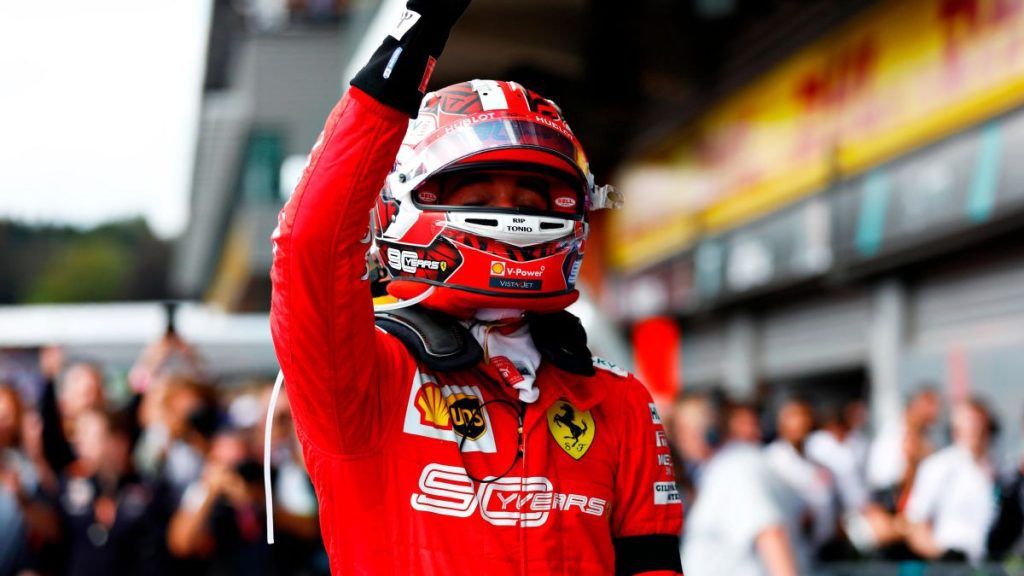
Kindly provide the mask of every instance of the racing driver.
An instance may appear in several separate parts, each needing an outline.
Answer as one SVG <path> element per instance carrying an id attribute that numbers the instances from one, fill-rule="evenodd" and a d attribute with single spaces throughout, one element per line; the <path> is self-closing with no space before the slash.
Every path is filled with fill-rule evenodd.
<path id="1" fill-rule="evenodd" d="M 320 502 L 322 532 L 334 574 L 573 575 L 681 575 L 678 541 L 682 516 L 664 431 L 647 391 L 633 376 L 590 354 L 580 322 L 563 309 L 578 298 L 575 286 L 588 229 L 588 211 L 616 204 L 611 188 L 595 185 L 583 151 L 554 103 L 513 82 L 475 80 L 426 93 L 430 73 L 468 0 L 409 0 L 401 19 L 331 113 L 296 190 L 282 211 L 273 238 L 272 332 L 308 469 Z M 400 304 L 373 308 L 367 255 L 389 275 L 387 290 Z"/>

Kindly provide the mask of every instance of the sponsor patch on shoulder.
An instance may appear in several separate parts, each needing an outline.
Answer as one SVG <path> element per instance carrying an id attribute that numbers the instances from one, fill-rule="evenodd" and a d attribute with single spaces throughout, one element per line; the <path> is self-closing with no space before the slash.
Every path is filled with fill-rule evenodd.
<path id="1" fill-rule="evenodd" d="M 655 430 L 656 447 L 669 447 L 668 439 L 666 433 L 662 430 Z"/>
<path id="2" fill-rule="evenodd" d="M 648 403 L 649 408 L 653 424 L 662 424 L 662 421 L 658 412 L 656 405 L 653 403 Z"/>
<path id="3" fill-rule="evenodd" d="M 655 482 L 653 486 L 654 492 L 654 504 L 659 505 L 677 504 L 681 502 L 680 496 L 675 482 Z"/>
<path id="4" fill-rule="evenodd" d="M 607 371 L 624 378 L 629 376 L 629 373 L 615 364 L 600 357 L 594 356 L 593 359 L 593 364 L 595 368 L 601 369 Z"/>

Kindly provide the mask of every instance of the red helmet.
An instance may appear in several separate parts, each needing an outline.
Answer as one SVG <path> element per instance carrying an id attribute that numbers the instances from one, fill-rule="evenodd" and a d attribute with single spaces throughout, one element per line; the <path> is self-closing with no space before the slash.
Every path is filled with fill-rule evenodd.
<path id="1" fill-rule="evenodd" d="M 511 81 L 475 80 L 454 85 L 425 95 L 417 119 L 411 120 L 406 136 L 374 209 L 374 238 L 380 265 L 389 272 L 388 293 L 401 299 L 412 299 L 435 287 L 422 303 L 464 317 L 481 308 L 511 308 L 539 311 L 561 310 L 577 299 L 576 283 L 588 231 L 587 212 L 615 204 L 610 186 L 596 187 L 582 148 L 554 103 Z M 480 171 L 523 172 L 546 175 L 565 184 L 551 187 L 544 208 L 499 208 L 484 206 L 443 206 L 440 176 Z"/>

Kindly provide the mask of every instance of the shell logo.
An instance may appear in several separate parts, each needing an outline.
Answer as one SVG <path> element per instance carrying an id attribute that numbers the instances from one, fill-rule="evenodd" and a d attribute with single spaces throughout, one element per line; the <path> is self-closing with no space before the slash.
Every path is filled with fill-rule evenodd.
<path id="1" fill-rule="evenodd" d="M 422 387 L 419 392 L 415 401 L 415 405 L 420 414 L 421 424 L 445 430 L 451 429 L 452 426 L 448 404 L 445 399 L 441 390 L 438 386 L 431 384 L 427 384 Z"/>
<path id="2" fill-rule="evenodd" d="M 496 276 L 505 276 L 505 264 L 501 262 L 497 261 L 492 261 L 490 268 L 491 275 Z"/>

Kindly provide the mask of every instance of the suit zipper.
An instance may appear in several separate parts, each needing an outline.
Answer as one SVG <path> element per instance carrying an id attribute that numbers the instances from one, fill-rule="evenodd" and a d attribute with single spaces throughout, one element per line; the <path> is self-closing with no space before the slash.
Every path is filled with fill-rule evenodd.
<path id="1" fill-rule="evenodd" d="M 528 405 L 520 400 L 519 402 L 518 421 L 518 455 L 521 459 L 521 469 L 520 480 L 519 501 L 522 501 L 527 470 L 526 461 L 526 445 L 525 416 Z M 523 524 L 523 511 L 520 506 L 518 524 L 520 532 L 521 565 L 520 572 L 521 576 L 527 576 L 527 538 L 528 532 Z"/>
<path id="2" fill-rule="evenodd" d="M 526 475 L 526 442 L 525 419 L 528 404 L 521 400 L 517 400 L 518 404 L 517 419 L 517 451 L 516 458 L 520 460 L 520 483 L 518 496 L 520 500 L 524 492 L 524 486 Z M 529 576 L 527 570 L 527 556 L 526 539 L 527 531 L 523 525 L 522 510 L 520 510 L 517 524 L 520 531 L 520 576 Z M 505 384 L 494 379 L 486 371 L 476 368 L 475 372 L 500 388 Z"/>

